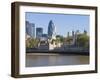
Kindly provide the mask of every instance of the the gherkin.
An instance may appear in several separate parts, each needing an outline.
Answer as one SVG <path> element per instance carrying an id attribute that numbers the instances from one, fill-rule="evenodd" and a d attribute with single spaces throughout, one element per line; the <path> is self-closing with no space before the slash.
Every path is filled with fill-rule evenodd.
<path id="1" fill-rule="evenodd" d="M 54 38 L 56 35 L 56 28 L 52 20 L 51 19 L 48 25 L 48 37 L 50 38 Z"/>

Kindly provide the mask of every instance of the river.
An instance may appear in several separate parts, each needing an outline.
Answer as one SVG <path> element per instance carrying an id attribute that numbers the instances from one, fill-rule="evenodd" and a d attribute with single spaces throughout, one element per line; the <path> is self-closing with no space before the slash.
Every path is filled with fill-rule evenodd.
<path id="1" fill-rule="evenodd" d="M 54 66 L 69 65 L 76 65 L 89 64 L 89 56 L 87 55 L 65 55 L 55 54 L 51 54 L 41 53 L 43 54 L 39 53 L 41 54 L 37 53 L 27 53 L 26 56 L 26 67 L 34 67 L 49 66 Z"/>

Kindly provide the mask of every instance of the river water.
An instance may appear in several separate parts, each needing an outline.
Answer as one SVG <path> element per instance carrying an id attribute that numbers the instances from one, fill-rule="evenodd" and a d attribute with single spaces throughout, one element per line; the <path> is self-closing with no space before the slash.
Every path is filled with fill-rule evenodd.
<path id="1" fill-rule="evenodd" d="M 69 65 L 76 65 L 89 64 L 89 56 L 85 55 L 66 55 L 52 54 L 45 54 L 47 53 L 41 54 L 31 53 L 27 53 L 26 58 L 26 67 L 34 67 L 49 66 L 54 66 Z"/>

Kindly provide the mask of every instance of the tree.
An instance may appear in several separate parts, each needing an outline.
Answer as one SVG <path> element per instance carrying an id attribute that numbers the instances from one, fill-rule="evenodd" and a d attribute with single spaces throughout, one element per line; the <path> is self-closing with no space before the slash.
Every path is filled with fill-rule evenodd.
<path id="1" fill-rule="evenodd" d="M 34 38 L 30 38 L 26 40 L 26 47 L 29 48 L 36 48 L 38 46 L 39 40 Z"/>
<path id="2" fill-rule="evenodd" d="M 86 48 L 89 47 L 89 36 L 85 34 L 79 34 L 77 37 L 77 44 L 78 46 Z"/>
<path id="3" fill-rule="evenodd" d="M 71 44 L 72 40 L 73 40 L 71 36 L 67 37 L 67 43 L 70 44 Z"/>
<path id="4" fill-rule="evenodd" d="M 31 38 L 28 38 L 26 41 L 26 48 L 31 48 L 30 42 L 31 40 Z"/>
<path id="5" fill-rule="evenodd" d="M 57 41 L 63 43 L 64 41 L 64 37 L 60 35 L 57 35 L 56 37 Z"/>

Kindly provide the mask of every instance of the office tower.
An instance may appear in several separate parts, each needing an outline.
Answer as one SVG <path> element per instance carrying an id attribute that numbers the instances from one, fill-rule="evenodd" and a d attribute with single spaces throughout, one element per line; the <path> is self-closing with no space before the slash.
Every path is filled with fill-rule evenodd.
<path id="1" fill-rule="evenodd" d="M 76 43 L 76 35 L 74 31 L 72 31 L 72 43 L 74 47 Z"/>
<path id="2" fill-rule="evenodd" d="M 25 24 L 26 24 L 26 34 L 27 34 L 33 38 L 35 37 L 35 24 L 31 23 L 30 24 L 27 20 Z"/>
<path id="3" fill-rule="evenodd" d="M 42 37 L 48 38 L 48 35 L 46 34 L 42 34 Z"/>
<path id="4" fill-rule="evenodd" d="M 41 27 L 37 28 L 36 29 L 36 38 L 40 39 L 42 36 L 43 32 L 43 28 L 39 28 Z"/>
<path id="5" fill-rule="evenodd" d="M 74 38 L 75 33 L 74 35 L 74 31 L 72 31 L 72 35 Z"/>
<path id="6" fill-rule="evenodd" d="M 69 37 L 70 36 L 68 31 L 67 33 L 67 37 Z"/>
<path id="7" fill-rule="evenodd" d="M 47 40 L 48 40 L 48 34 L 42 34 L 42 39 Z"/>
<path id="8" fill-rule="evenodd" d="M 25 21 L 26 30 L 26 34 L 30 35 L 29 34 L 29 29 L 30 23 L 27 21 Z"/>
<path id="9" fill-rule="evenodd" d="M 52 20 L 51 19 L 48 25 L 48 37 L 51 38 L 55 38 L 56 34 L 56 28 Z"/>
<path id="10" fill-rule="evenodd" d="M 30 36 L 33 38 L 35 38 L 35 24 L 31 23 L 30 24 Z"/>

